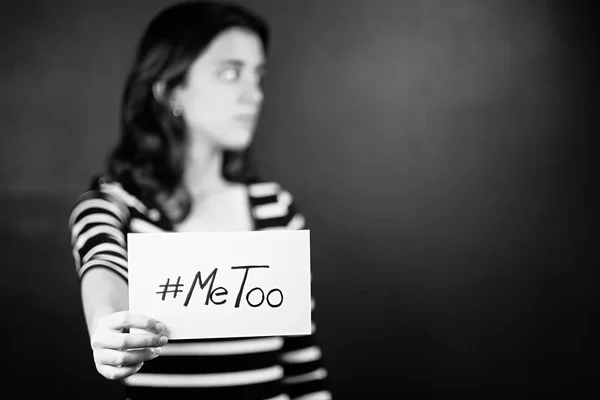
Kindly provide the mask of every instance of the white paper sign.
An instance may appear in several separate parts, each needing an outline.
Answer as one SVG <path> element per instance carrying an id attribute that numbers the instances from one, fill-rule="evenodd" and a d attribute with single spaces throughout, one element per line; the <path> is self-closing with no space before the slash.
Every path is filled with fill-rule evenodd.
<path id="1" fill-rule="evenodd" d="M 306 230 L 280 231 L 225 232 L 196 232 L 128 233 L 129 309 L 156 319 L 164 324 L 169 339 L 179 339 L 259 336 L 310 335 L 311 326 L 310 253 L 310 232 Z"/>

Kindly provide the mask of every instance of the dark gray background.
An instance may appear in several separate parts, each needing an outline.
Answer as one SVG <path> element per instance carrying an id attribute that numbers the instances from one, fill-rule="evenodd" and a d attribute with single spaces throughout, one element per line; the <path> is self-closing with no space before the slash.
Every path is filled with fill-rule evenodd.
<path id="1" fill-rule="evenodd" d="M 492 399 L 528 398 L 535 393 L 598 393 L 598 352 L 590 325 L 596 314 L 591 268 L 591 133 L 597 122 L 597 104 L 591 101 L 598 70 L 592 64 L 592 7 L 583 2 L 444 0 L 383 1 L 259 0 L 241 1 L 267 16 L 273 28 L 273 44 L 266 84 L 266 103 L 254 146 L 264 176 L 278 181 L 293 194 L 312 227 L 314 293 L 317 299 L 317 328 L 336 399 L 358 399 L 389 391 L 405 399 L 437 398 L 442 395 Z M 149 19 L 170 1 L 47 1 L 1 2 L 2 38 L 0 246 L 4 275 L 1 298 L 5 316 L 4 363 L 11 372 L 3 386 L 5 393 L 20 390 L 24 398 L 39 387 L 64 398 L 103 399 L 120 392 L 120 385 L 104 380 L 94 371 L 69 244 L 66 218 L 75 198 L 99 169 L 117 137 L 117 116 L 121 91 L 135 43 Z"/>

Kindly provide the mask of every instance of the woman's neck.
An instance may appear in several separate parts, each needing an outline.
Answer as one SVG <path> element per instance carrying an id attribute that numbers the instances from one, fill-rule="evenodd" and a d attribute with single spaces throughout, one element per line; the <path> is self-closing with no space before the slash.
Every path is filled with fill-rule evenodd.
<path id="1" fill-rule="evenodd" d="M 219 192 L 227 187 L 227 182 L 222 175 L 223 151 L 215 149 L 208 149 L 207 146 L 200 150 L 191 151 L 188 157 L 185 174 L 185 184 L 193 199 L 200 199 L 216 192 Z"/>

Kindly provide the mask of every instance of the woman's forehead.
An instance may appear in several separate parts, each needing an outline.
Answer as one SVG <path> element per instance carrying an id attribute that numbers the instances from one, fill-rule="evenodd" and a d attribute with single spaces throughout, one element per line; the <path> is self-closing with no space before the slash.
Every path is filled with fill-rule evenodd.
<path id="1" fill-rule="evenodd" d="M 234 27 L 224 31 L 217 35 L 201 55 L 197 61 L 199 63 L 212 65 L 225 63 L 236 62 L 257 66 L 264 64 L 264 53 L 262 43 L 258 35 L 251 31 L 246 29 Z"/>

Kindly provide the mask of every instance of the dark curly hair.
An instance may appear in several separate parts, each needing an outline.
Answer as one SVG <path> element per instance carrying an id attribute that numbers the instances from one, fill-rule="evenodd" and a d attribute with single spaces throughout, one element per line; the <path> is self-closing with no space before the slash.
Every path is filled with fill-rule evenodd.
<path id="1" fill-rule="evenodd" d="M 126 82 L 122 98 L 120 120 L 121 138 L 108 160 L 107 174 L 110 179 L 118 182 L 128 191 L 146 203 L 161 210 L 175 223 L 184 219 L 191 209 L 191 198 L 183 183 L 185 160 L 184 154 L 187 141 L 187 134 L 182 118 L 173 114 L 169 106 L 155 97 L 153 89 L 156 82 L 164 82 L 166 94 L 186 82 L 188 71 L 191 65 L 217 35 L 228 28 L 237 27 L 247 29 L 257 34 L 261 41 L 266 55 L 269 43 L 269 27 L 261 17 L 241 6 L 220 1 L 199 1 L 181 3 L 164 9 L 150 22 L 138 45 L 134 61 Z M 222 175 L 229 181 L 246 182 L 255 179 L 253 168 L 250 158 L 250 149 L 239 152 L 224 151 Z"/>

